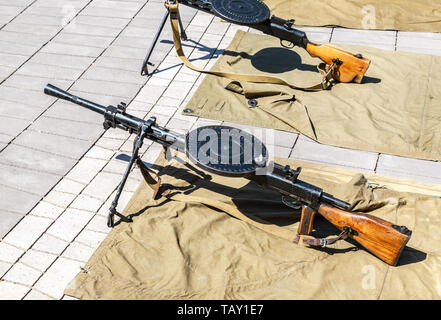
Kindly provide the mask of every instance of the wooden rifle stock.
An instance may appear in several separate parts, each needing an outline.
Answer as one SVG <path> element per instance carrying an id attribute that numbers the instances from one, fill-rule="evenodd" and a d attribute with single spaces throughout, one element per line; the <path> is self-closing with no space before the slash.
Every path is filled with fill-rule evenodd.
<path id="1" fill-rule="evenodd" d="M 313 57 L 317 57 L 330 66 L 336 65 L 334 77 L 338 81 L 346 83 L 351 82 L 361 83 L 364 76 L 370 64 L 370 60 L 361 56 L 327 45 L 318 45 L 311 43 L 307 43 L 305 50 Z"/>
<path id="2" fill-rule="evenodd" d="M 390 265 L 395 266 L 403 250 L 410 238 L 411 231 L 404 227 L 400 227 L 380 218 L 368 214 L 348 212 L 325 204 L 321 204 L 317 212 L 335 226 L 341 230 L 350 226 L 351 230 L 349 237 L 355 240 L 366 249 L 379 258 Z M 301 230 L 312 230 L 311 226 L 304 227 L 301 222 Z M 309 213 L 308 208 L 302 210 L 302 217 L 304 212 Z M 313 219 L 304 219 L 311 222 Z"/>

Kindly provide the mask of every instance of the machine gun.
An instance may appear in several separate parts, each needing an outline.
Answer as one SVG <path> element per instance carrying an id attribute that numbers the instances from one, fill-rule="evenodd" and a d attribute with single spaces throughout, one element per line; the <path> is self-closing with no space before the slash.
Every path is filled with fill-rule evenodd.
<path id="1" fill-rule="evenodd" d="M 103 106 L 70 94 L 48 83 L 44 90 L 45 94 L 69 101 L 104 115 L 104 129 L 117 128 L 137 134 L 129 163 L 110 208 L 108 218 L 108 227 L 114 227 L 114 214 L 129 223 L 131 219 L 117 212 L 116 208 L 122 190 L 134 163 L 142 163 L 138 154 L 145 138 L 161 144 L 166 148 L 172 148 L 185 153 L 191 162 L 200 168 L 217 175 L 233 177 L 244 177 L 262 186 L 276 191 L 282 195 L 282 201 L 290 207 L 293 203 L 299 203 L 302 211 L 298 235 L 292 242 L 301 242 L 307 245 L 324 247 L 341 239 L 352 238 L 369 251 L 390 265 L 396 265 L 400 255 L 411 236 L 411 231 L 404 226 L 398 226 L 377 217 L 367 214 L 351 212 L 349 204 L 332 196 L 316 186 L 298 179 L 301 168 L 294 169 L 269 161 L 267 148 L 258 138 L 244 131 L 226 126 L 204 126 L 191 131 L 184 136 L 157 125 L 154 117 L 144 120 L 126 113 L 126 106 L 123 102 L 117 106 Z M 330 239 L 311 238 L 314 216 L 317 212 L 343 232 L 338 237 Z"/>
<path id="2" fill-rule="evenodd" d="M 332 47 L 333 46 L 315 44 L 308 40 L 306 33 L 292 27 L 295 21 L 293 19 L 289 20 L 285 20 L 274 15 L 270 16 L 270 10 L 264 3 L 259 0 L 168 0 L 164 3 L 167 9 L 159 29 L 149 49 L 142 66 L 141 72 L 142 76 L 148 74 L 148 64 L 152 65 L 149 60 L 159 36 L 170 13 L 172 19 L 178 19 L 181 32 L 181 38 L 186 40 L 186 35 L 184 31 L 177 7 L 179 3 L 214 15 L 234 24 L 243 25 L 261 31 L 266 34 L 279 38 L 282 46 L 298 46 L 304 48 L 312 57 L 316 57 L 320 59 L 327 65 L 324 77 L 331 77 L 337 81 L 346 83 L 351 82 L 361 83 L 364 76 L 370 64 L 370 60 L 364 57 L 360 54 L 355 54 Z M 179 38 L 174 36 L 175 45 Z"/>

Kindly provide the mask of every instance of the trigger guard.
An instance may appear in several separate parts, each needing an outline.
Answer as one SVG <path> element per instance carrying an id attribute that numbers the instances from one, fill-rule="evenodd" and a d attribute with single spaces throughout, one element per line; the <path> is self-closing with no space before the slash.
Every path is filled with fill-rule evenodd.
<path id="1" fill-rule="evenodd" d="M 294 44 L 291 42 L 287 40 L 280 39 L 280 45 L 285 48 L 289 49 L 294 48 Z M 284 42 L 285 40 L 288 44 L 289 42 L 289 45 L 285 45 Z"/>

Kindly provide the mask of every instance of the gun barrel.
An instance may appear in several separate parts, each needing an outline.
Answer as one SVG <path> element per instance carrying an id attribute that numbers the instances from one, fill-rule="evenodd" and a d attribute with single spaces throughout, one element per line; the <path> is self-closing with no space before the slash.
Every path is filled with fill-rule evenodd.
<path id="1" fill-rule="evenodd" d="M 82 106 L 93 111 L 103 114 L 106 112 L 106 107 L 76 96 L 69 93 L 65 91 L 50 84 L 47 84 L 45 88 L 44 89 L 44 93 L 51 96 L 71 102 Z"/>

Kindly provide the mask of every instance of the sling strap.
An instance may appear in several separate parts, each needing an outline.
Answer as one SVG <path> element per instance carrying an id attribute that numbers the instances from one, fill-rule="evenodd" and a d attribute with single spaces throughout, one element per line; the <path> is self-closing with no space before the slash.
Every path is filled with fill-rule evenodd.
<path id="1" fill-rule="evenodd" d="M 323 77 L 321 83 L 308 87 L 300 87 L 287 82 L 282 79 L 277 77 L 260 75 L 240 74 L 217 71 L 209 71 L 201 69 L 193 65 L 187 58 L 183 50 L 179 30 L 179 15 L 178 2 L 171 4 L 164 4 L 169 11 L 174 44 L 177 54 L 184 64 L 189 68 L 197 72 L 223 77 L 238 81 L 246 81 L 258 83 L 269 83 L 283 85 L 290 87 L 290 88 L 305 91 L 320 91 L 329 89 L 334 83 L 333 75 L 334 67 L 332 66 L 326 66 L 326 64 L 319 64 L 318 69 Z"/>

